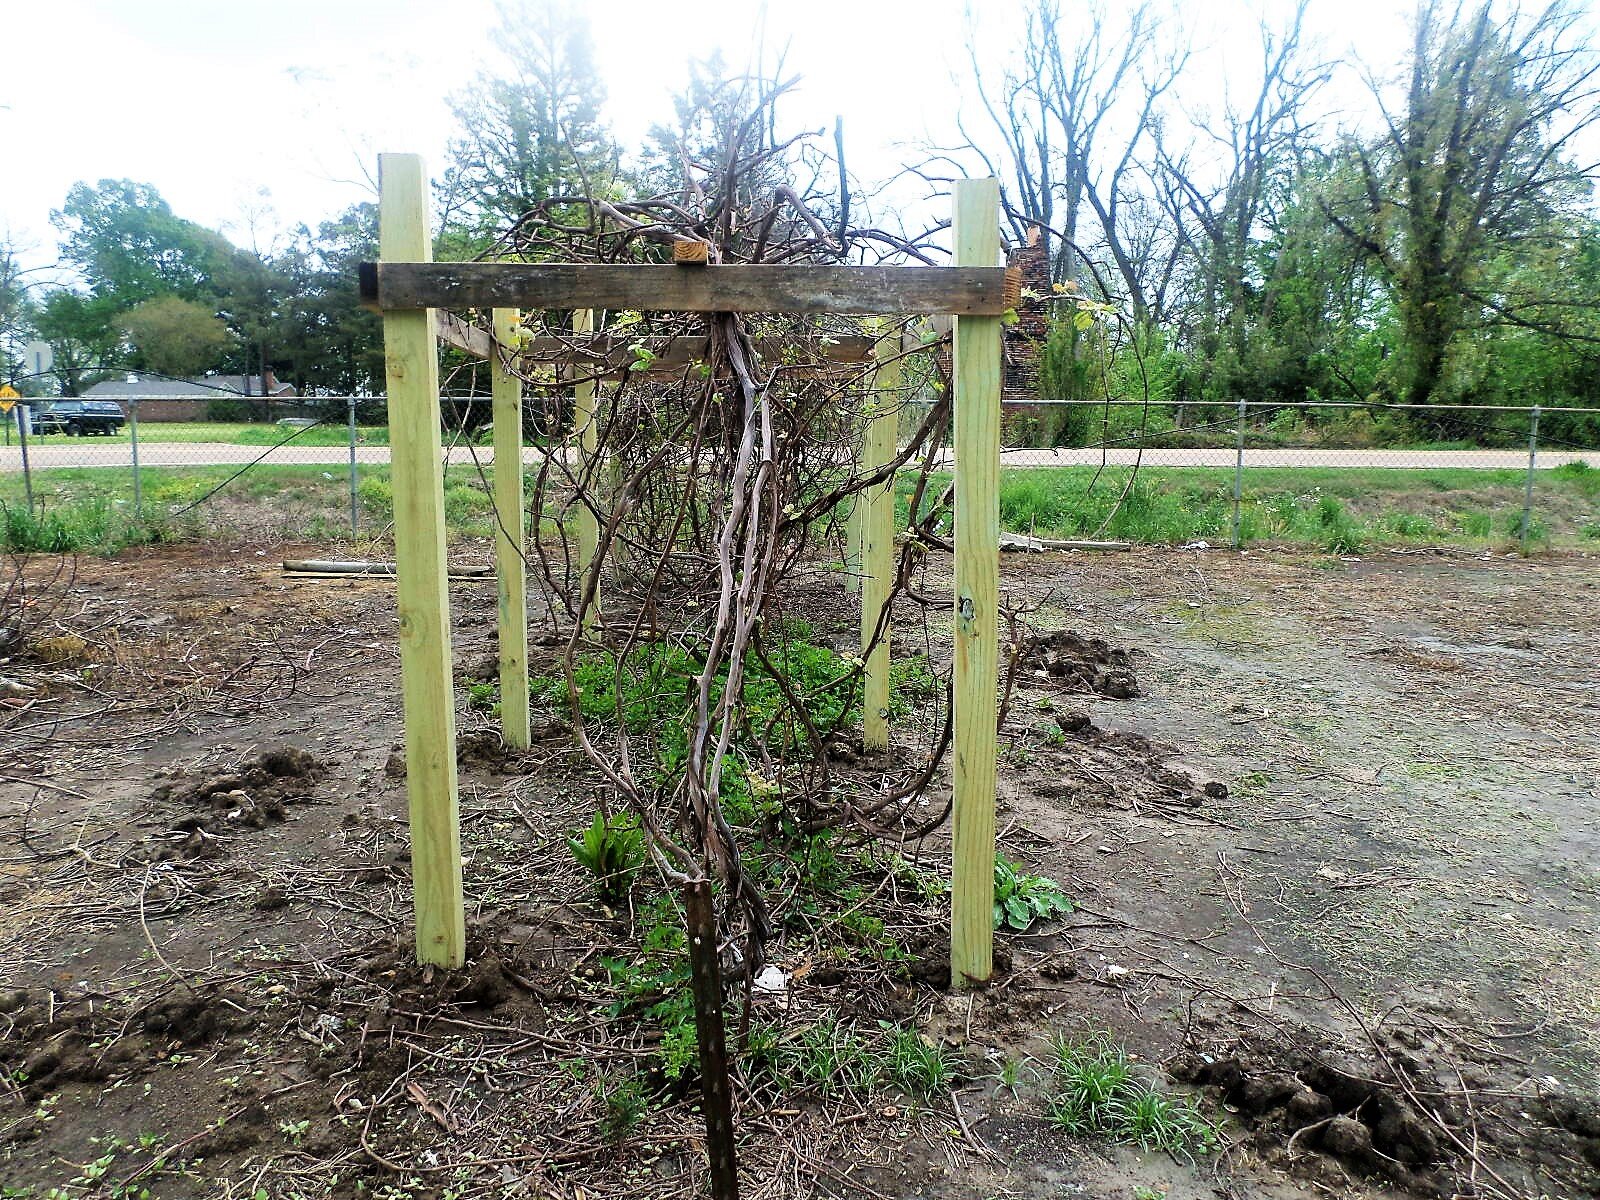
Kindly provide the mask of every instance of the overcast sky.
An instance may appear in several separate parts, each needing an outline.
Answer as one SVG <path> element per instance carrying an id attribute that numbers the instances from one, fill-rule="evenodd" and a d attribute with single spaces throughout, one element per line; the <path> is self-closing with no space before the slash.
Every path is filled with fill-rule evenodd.
<path id="1" fill-rule="evenodd" d="M 494 17 L 491 0 L 5 0 L 0 12 L 0 141 L 0 226 L 25 244 L 33 263 L 54 259 L 56 237 L 47 217 L 74 181 L 124 177 L 155 185 L 181 215 L 226 232 L 242 245 L 326 216 L 370 195 L 368 177 L 378 150 L 419 150 L 436 170 L 451 126 L 445 95 L 468 86 L 487 48 Z M 886 174 L 920 142 L 949 140 L 962 97 L 952 78 L 966 62 L 966 0 L 776 0 L 767 11 L 767 43 L 791 42 L 787 66 L 805 81 L 789 113 L 820 126 L 844 116 L 852 168 L 863 175 Z M 762 7 L 738 0 L 605 0 L 592 6 L 598 67 L 610 94 L 607 117 L 626 148 L 671 111 L 669 98 L 683 82 L 685 59 L 721 47 L 731 62 L 746 62 Z M 1217 103 L 1225 80 L 1252 70 L 1256 19 L 1286 11 L 1290 0 L 1195 0 L 1172 9 L 1188 27 L 1196 54 L 1191 103 Z M 1376 63 L 1398 63 L 1404 43 L 1408 0 L 1313 0 L 1311 23 L 1326 55 L 1342 59 L 1354 49 Z M 1004 54 L 1021 0 L 979 0 L 978 38 L 986 56 Z M 1327 105 L 1352 114 L 1362 101 L 1353 76 L 1327 95 Z"/>

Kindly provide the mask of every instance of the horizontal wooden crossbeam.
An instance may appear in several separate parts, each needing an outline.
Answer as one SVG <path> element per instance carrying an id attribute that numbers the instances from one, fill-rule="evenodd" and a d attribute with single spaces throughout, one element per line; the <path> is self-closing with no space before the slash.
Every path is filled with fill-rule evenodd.
<path id="1" fill-rule="evenodd" d="M 947 267 L 775 265 L 715 265 L 697 269 L 649 265 L 380 262 L 360 265 L 362 302 L 380 311 L 478 308 L 647 310 L 651 311 L 889 315 L 946 313 L 965 316 L 998 316 L 1018 304 L 1017 279 L 1002 267 Z"/>

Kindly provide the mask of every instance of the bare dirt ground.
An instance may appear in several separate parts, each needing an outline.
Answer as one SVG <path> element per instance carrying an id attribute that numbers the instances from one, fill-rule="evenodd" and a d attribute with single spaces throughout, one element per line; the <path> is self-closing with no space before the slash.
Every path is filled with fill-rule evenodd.
<path id="1" fill-rule="evenodd" d="M 1029 1197 L 1600 1196 L 1600 883 L 1594 766 L 1600 759 L 1600 559 L 1406 555 L 1363 558 L 1145 551 L 1006 559 L 1003 580 L 1037 631 L 1077 633 L 1125 650 L 1138 695 L 1113 700 L 1030 651 L 1010 698 L 1001 765 L 1001 846 L 1007 856 L 1060 881 L 1080 904 L 1068 918 L 1001 940 L 1001 973 L 986 993 L 943 992 L 936 903 L 901 908 L 903 961 L 811 969 L 799 961 L 786 1020 L 804 1026 L 819 1013 L 912 1022 L 963 1057 L 967 1080 L 933 1100 L 817 1088 L 742 1100 L 741 1148 L 747 1196 Z M 462 812 L 472 961 L 463 973 L 412 967 L 392 584 L 282 580 L 277 547 L 155 548 L 78 564 L 72 590 L 0 672 L 17 685 L 0 702 L 0 1181 L 9 1195 L 295 1197 L 696 1196 L 704 1174 L 694 1094 L 662 1085 L 638 1123 L 615 1137 L 611 1081 L 650 1066 L 663 1052 L 636 1023 L 619 1035 L 601 963 L 629 920 L 592 901 L 564 845 L 599 793 L 556 714 L 541 708 L 533 752 L 505 754 L 482 713 L 462 711 Z M 1178 1087 L 1193 1086 L 1222 1133 L 1220 1151 L 1195 1162 L 1068 1138 L 1049 1124 L 1027 1062 L 1051 1036 L 1107 1030 Z M 493 584 L 455 587 L 457 658 L 466 675 L 493 653 Z M 816 633 L 847 647 L 855 622 L 841 586 L 818 583 Z"/>

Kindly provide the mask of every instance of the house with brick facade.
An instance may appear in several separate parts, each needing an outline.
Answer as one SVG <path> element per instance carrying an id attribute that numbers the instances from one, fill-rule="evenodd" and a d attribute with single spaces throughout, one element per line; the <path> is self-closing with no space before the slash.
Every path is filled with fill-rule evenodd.
<path id="1" fill-rule="evenodd" d="M 299 396 L 292 384 L 280 382 L 269 366 L 263 375 L 211 375 L 190 379 L 173 379 L 131 372 L 121 379 L 99 382 L 85 391 L 84 398 L 124 402 L 135 397 L 139 400 L 139 419 L 143 422 L 193 422 L 214 419 L 221 402 L 228 404 L 237 419 L 270 421 L 297 412 L 299 407 L 289 403 Z"/>

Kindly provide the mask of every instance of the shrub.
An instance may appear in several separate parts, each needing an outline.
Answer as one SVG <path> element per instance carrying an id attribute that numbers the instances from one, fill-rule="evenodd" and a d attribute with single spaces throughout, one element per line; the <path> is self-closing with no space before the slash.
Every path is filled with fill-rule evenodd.
<path id="1" fill-rule="evenodd" d="M 208 401 L 205 411 L 205 419 L 210 422 L 227 423 L 248 422 L 251 418 L 250 406 L 246 401 L 237 399 L 218 398 Z"/>

